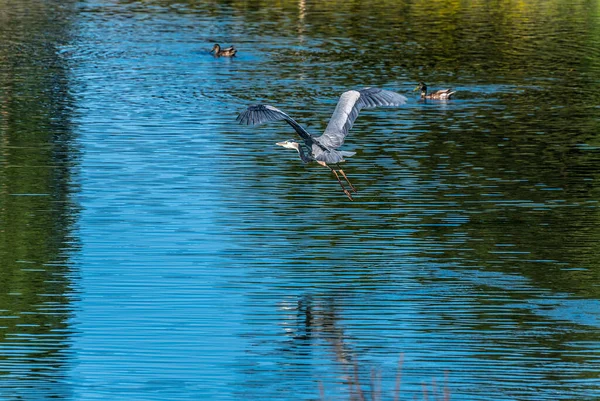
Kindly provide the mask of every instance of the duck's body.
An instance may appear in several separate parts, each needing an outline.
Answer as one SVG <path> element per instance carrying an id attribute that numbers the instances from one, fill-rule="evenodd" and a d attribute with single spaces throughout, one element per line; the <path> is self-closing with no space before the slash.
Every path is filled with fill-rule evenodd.
<path id="1" fill-rule="evenodd" d="M 451 89 L 445 89 L 436 91 L 431 93 L 427 93 L 427 88 L 426 83 L 420 82 L 418 86 L 414 90 L 420 90 L 420 95 L 421 99 L 443 100 L 447 100 L 451 98 L 456 92 Z"/>
<path id="2" fill-rule="evenodd" d="M 237 52 L 237 51 L 233 46 L 226 48 L 221 48 L 219 44 L 215 44 L 212 49 L 211 52 L 217 57 L 234 57 Z"/>

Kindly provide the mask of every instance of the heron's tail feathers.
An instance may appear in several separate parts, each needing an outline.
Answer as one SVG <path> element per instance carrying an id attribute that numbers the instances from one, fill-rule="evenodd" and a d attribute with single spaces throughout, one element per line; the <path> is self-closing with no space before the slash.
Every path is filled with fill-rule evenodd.
<path id="1" fill-rule="evenodd" d="M 343 151 L 339 151 L 334 149 L 330 149 L 330 150 L 319 152 L 313 155 L 317 161 L 321 161 L 326 163 L 331 164 L 339 163 L 344 161 L 344 157 L 348 157 L 352 156 L 356 154 L 356 152 Z M 313 151 L 316 149 L 313 147 Z"/>

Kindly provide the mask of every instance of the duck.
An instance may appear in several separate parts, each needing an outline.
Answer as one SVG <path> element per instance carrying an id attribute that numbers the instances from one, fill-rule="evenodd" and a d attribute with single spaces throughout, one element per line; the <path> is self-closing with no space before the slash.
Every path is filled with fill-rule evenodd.
<path id="1" fill-rule="evenodd" d="M 232 46 L 227 48 L 223 48 L 218 44 L 214 44 L 213 49 L 212 47 L 211 53 L 215 53 L 213 54 L 218 57 L 224 56 L 222 57 L 234 57 L 237 52 L 237 50 Z"/>
<path id="2" fill-rule="evenodd" d="M 427 87 L 424 82 L 420 82 L 414 91 L 420 90 L 420 95 L 421 99 L 445 100 L 450 99 L 456 92 L 451 89 L 446 89 L 440 90 L 427 94 Z"/>

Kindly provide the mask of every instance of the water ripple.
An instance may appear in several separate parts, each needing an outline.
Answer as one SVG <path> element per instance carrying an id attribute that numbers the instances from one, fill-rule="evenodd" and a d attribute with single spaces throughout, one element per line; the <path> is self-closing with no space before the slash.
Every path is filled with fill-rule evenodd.
<path id="1" fill-rule="evenodd" d="M 112 2 L 69 4 L 48 12 L 35 0 L 26 0 L 30 7 L 15 7 L 0 15 L 6 29 L 0 51 L 0 189 L 5 293 L 0 294 L 1 369 L 0 399 L 123 398 L 152 400 L 317 399 L 320 381 L 329 399 L 345 399 L 356 368 L 366 388 L 372 367 L 381 371 L 384 395 L 392 395 L 400 353 L 404 353 L 402 396 L 422 396 L 422 383 L 447 380 L 452 399 L 590 400 L 597 398 L 598 328 L 596 185 L 598 113 L 596 84 L 598 51 L 592 12 L 584 1 L 560 6 L 530 3 L 492 9 L 476 4 L 455 7 L 448 2 L 401 4 L 283 3 L 267 7 L 250 3 Z M 350 203 L 329 171 L 315 164 L 303 165 L 296 154 L 274 144 L 296 135 L 284 122 L 257 127 L 239 126 L 234 119 L 248 105 L 261 102 L 281 108 L 319 136 L 343 91 L 375 85 L 400 92 L 410 99 L 405 107 L 362 111 L 343 148 L 357 153 L 342 166 L 359 191 Z M 456 99 L 449 102 L 420 102 L 412 88 L 421 80 L 435 88 L 455 87 Z M 239 47 L 236 58 L 215 58 L 207 52 L 214 42 Z"/>

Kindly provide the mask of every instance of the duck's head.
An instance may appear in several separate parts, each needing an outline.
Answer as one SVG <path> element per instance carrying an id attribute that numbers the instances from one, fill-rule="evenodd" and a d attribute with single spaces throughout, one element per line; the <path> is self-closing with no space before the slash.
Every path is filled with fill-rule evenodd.
<path id="1" fill-rule="evenodd" d="M 427 91 L 427 87 L 425 83 L 423 82 L 419 82 L 419 83 L 415 88 L 413 91 L 413 92 L 419 90 L 422 92 L 426 92 Z"/>
<path id="2" fill-rule="evenodd" d="M 287 141 L 275 143 L 277 144 L 275 145 L 281 146 L 285 148 L 297 150 L 298 152 L 300 144 L 299 143 L 291 140 L 285 140 Z"/>
<path id="3" fill-rule="evenodd" d="M 211 52 L 218 53 L 220 50 L 220 45 L 218 44 L 214 44 L 213 49 L 212 47 Z"/>

